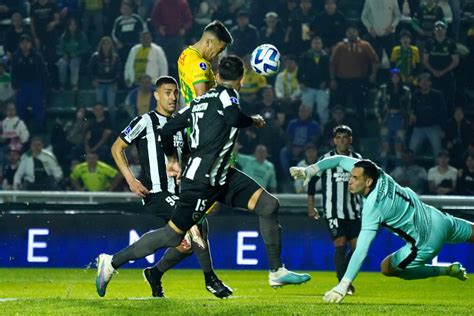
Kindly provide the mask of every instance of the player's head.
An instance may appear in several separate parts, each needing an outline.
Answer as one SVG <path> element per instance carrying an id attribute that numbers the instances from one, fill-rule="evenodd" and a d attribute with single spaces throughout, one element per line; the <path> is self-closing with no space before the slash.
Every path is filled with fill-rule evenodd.
<path id="1" fill-rule="evenodd" d="M 243 76 L 244 71 L 244 67 L 243 62 L 241 58 L 235 55 L 230 55 L 223 58 L 220 62 L 218 68 L 217 81 L 222 85 L 229 86 L 239 91 L 241 85 L 241 81 Z"/>
<path id="2" fill-rule="evenodd" d="M 155 89 L 154 96 L 157 102 L 157 106 L 156 110 L 160 113 L 167 116 L 171 116 L 176 109 L 177 105 L 179 92 L 178 85 L 177 81 L 173 77 L 169 76 L 161 76 L 156 80 L 155 85 Z"/>
<path id="3" fill-rule="evenodd" d="M 354 167 L 351 172 L 351 176 L 349 182 L 349 191 L 354 194 L 361 194 L 367 196 L 376 185 L 380 173 L 379 169 L 375 163 L 367 159 L 362 160 L 354 164 Z"/>
<path id="4" fill-rule="evenodd" d="M 349 126 L 345 125 L 337 125 L 333 130 L 333 141 L 336 147 L 336 150 L 338 154 L 345 154 L 348 152 L 349 148 L 352 143 L 352 130 Z"/>
<path id="5" fill-rule="evenodd" d="M 226 47 L 228 45 L 234 43 L 231 34 L 222 22 L 215 20 L 207 25 L 204 29 L 202 37 L 200 41 L 204 46 L 201 52 L 204 58 L 209 61 L 219 55 Z"/>

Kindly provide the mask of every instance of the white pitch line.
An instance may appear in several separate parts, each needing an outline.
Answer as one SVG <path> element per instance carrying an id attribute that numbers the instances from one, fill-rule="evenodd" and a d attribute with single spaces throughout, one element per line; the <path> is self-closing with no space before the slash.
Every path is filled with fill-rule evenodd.
<path id="1" fill-rule="evenodd" d="M 0 302 L 2 302 L 15 301 L 19 299 L 17 298 L 0 298 Z"/>

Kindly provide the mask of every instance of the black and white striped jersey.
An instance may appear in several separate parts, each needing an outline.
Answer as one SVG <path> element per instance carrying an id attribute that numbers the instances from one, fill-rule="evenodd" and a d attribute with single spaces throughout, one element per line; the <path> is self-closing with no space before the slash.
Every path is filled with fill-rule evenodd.
<path id="1" fill-rule="evenodd" d="M 348 184 L 351 174 L 340 167 L 329 169 L 323 172 L 321 177 L 324 217 L 327 218 L 350 219 L 351 220 L 360 218 L 360 212 L 362 208 L 361 199 L 358 195 L 351 194 L 348 188 Z M 319 177 L 315 176 L 310 181 L 308 185 L 308 195 L 314 195 L 316 190 L 315 187 Z M 320 160 L 337 154 L 335 148 L 321 157 Z M 353 158 L 362 159 L 360 154 L 350 151 L 348 156 Z"/>
<path id="2" fill-rule="evenodd" d="M 168 177 L 166 173 L 166 167 L 167 159 L 163 151 L 159 131 L 166 123 L 170 118 L 160 114 L 154 110 L 141 116 L 134 118 L 126 128 L 120 134 L 121 139 L 130 145 L 135 143 L 138 151 L 141 168 L 141 175 L 137 177 L 148 190 L 152 193 L 167 191 L 174 194 L 178 194 L 176 183 L 174 177 Z M 178 131 L 173 136 L 173 149 L 176 153 L 180 160 L 184 146 L 183 131 Z"/>
<path id="3" fill-rule="evenodd" d="M 172 136 L 175 132 L 191 126 L 190 143 L 190 157 L 182 175 L 182 178 L 208 184 L 212 186 L 225 185 L 227 173 L 230 166 L 229 160 L 240 128 L 251 126 L 253 122 L 252 118 L 244 114 L 240 110 L 237 90 L 221 86 L 217 86 L 203 95 L 198 97 L 191 102 L 190 106 L 182 109 L 165 125 L 161 131 L 164 151 L 168 155 L 172 154 L 173 149 L 172 142 Z"/>

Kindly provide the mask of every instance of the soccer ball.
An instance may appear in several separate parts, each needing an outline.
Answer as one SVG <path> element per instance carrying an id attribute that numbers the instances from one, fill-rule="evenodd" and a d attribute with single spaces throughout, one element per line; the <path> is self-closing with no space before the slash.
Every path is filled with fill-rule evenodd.
<path id="1" fill-rule="evenodd" d="M 277 73 L 279 69 L 281 56 L 280 53 L 276 47 L 270 44 L 263 44 L 254 49 L 252 53 L 250 62 L 253 69 L 256 73 L 266 76 L 271 76 Z"/>

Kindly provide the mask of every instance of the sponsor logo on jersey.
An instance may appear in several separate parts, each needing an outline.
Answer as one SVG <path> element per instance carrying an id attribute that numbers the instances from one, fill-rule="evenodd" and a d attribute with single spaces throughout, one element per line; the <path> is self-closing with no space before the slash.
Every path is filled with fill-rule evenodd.
<path id="1" fill-rule="evenodd" d="M 124 134 L 124 135 L 128 136 L 130 133 L 132 129 L 129 125 L 128 127 L 125 128 L 123 132 Z"/>
<path id="2" fill-rule="evenodd" d="M 235 97 L 230 97 L 231 102 L 237 104 L 239 104 L 239 100 Z"/>
<path id="3" fill-rule="evenodd" d="M 207 64 L 205 62 L 201 62 L 199 65 L 199 68 L 204 71 L 207 69 Z"/>

